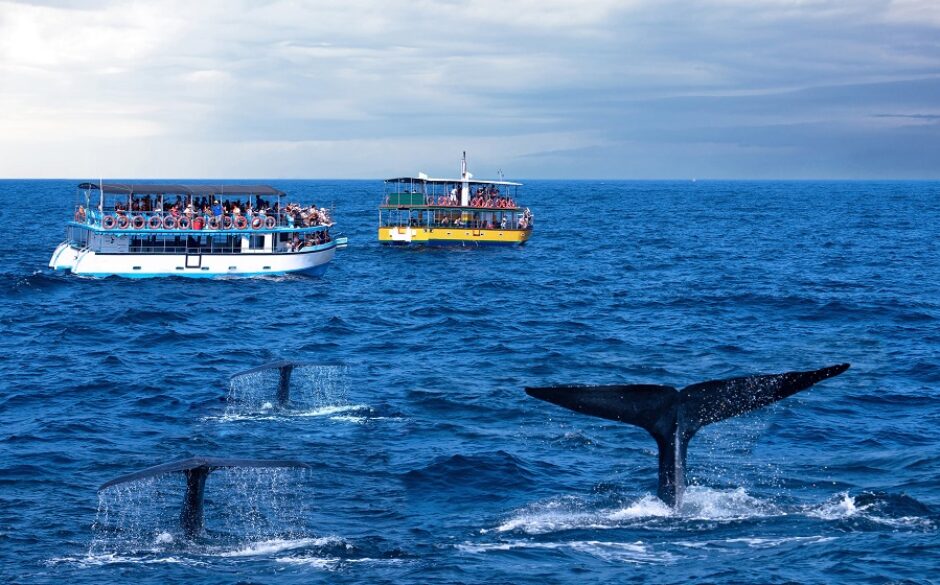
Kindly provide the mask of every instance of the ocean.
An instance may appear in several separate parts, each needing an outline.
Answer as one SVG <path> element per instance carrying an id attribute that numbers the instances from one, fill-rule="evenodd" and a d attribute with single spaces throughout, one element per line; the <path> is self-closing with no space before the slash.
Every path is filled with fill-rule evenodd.
<path id="1" fill-rule="evenodd" d="M 64 233 L 78 181 L 0 181 L 0 332 L 0 581 L 16 583 L 663 583 L 931 583 L 940 575 L 940 182 L 529 181 L 520 198 L 535 214 L 535 235 L 522 248 L 383 249 L 375 236 L 382 181 L 271 181 L 297 199 L 335 207 L 335 219 L 350 238 L 325 275 L 220 280 L 85 278 L 51 273 L 46 262 Z M 578 414 L 525 396 L 526 385 L 640 383 L 683 385 L 752 373 L 811 369 L 850 362 L 848 372 L 768 408 L 706 427 L 690 442 L 686 501 L 675 511 L 655 499 L 657 464 L 655 442 L 640 428 Z M 308 470 L 216 470 L 206 483 L 206 531 L 193 541 L 179 534 L 180 475 L 169 475 L 102 491 L 97 487 L 116 476 L 189 456 L 273 458 L 304 462 Z M 300 361 L 290 408 L 273 407 L 270 378 L 232 375 L 279 358 Z"/>

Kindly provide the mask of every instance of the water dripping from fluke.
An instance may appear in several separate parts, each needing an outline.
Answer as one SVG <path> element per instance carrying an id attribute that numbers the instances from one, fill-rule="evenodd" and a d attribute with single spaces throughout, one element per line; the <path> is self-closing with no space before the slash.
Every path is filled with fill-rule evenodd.
<path id="1" fill-rule="evenodd" d="M 193 539 L 202 534 L 204 523 L 205 486 L 210 473 L 219 469 L 244 468 L 309 468 L 307 464 L 286 460 L 238 459 L 206 457 L 192 457 L 159 465 L 113 479 L 103 484 L 99 489 L 99 493 L 122 484 L 146 482 L 160 476 L 179 472 L 185 477 L 185 490 L 179 515 L 179 525 L 186 539 Z"/>
<path id="2" fill-rule="evenodd" d="M 278 415 L 287 416 L 304 413 L 312 409 L 347 405 L 347 368 L 341 365 L 328 365 L 286 360 L 267 363 L 235 374 L 230 377 L 225 416 L 231 418 Z"/>

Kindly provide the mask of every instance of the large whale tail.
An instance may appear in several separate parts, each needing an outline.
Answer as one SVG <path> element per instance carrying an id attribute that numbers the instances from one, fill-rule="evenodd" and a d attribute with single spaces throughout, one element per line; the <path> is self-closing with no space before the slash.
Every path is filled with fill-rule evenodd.
<path id="1" fill-rule="evenodd" d="M 309 468 L 307 464 L 284 460 L 234 459 L 229 458 L 193 457 L 159 465 L 115 478 L 101 485 L 98 492 L 115 485 L 160 476 L 165 474 L 179 472 L 185 475 L 187 485 L 180 517 L 181 526 L 185 535 L 189 538 L 193 538 L 201 532 L 203 525 L 203 507 L 205 483 L 209 473 L 215 470 L 225 468 Z"/>
<path id="2" fill-rule="evenodd" d="M 697 383 L 679 390 L 671 386 L 655 385 L 621 385 L 599 386 L 570 385 L 525 388 L 528 395 L 581 413 L 638 426 L 646 430 L 656 441 L 659 453 L 659 468 L 658 497 L 671 506 L 679 506 L 685 485 L 684 472 L 688 442 L 701 427 L 761 408 L 806 389 L 823 380 L 839 375 L 849 368 L 849 364 L 842 364 L 811 371 L 800 371 L 766 375 L 756 375 Z"/>

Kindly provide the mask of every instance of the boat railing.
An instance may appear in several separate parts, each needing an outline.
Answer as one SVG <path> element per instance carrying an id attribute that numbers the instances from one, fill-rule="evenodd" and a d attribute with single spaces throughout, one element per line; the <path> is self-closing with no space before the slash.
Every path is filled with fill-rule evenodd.
<path id="1" fill-rule="evenodd" d="M 254 229 L 253 230 L 301 229 L 317 227 L 330 227 L 334 225 L 329 215 L 320 210 L 316 216 L 281 211 L 277 212 L 267 211 L 217 214 L 198 212 L 138 211 L 110 210 L 101 211 L 93 209 L 78 209 L 74 217 L 74 222 L 98 229 L 123 231 L 196 230 L 221 231 Z"/>
<path id="2" fill-rule="evenodd" d="M 149 241 L 145 239 L 132 241 L 126 252 L 133 254 L 199 254 L 203 255 L 220 254 L 261 253 L 272 254 L 287 254 L 310 251 L 328 246 L 334 240 L 328 237 L 318 241 L 306 241 L 294 244 L 290 243 L 277 244 L 263 248 L 244 248 L 239 240 L 213 241 L 205 242 L 197 238 L 193 241 L 182 240 L 177 242 L 164 240 Z"/>
<path id="3" fill-rule="evenodd" d="M 412 203 L 391 201 L 387 196 L 380 207 L 386 209 L 413 208 L 446 208 L 451 209 L 464 208 L 511 211 L 516 210 L 522 210 L 514 200 L 510 198 L 491 199 L 487 201 L 477 201 L 471 200 L 468 205 L 464 206 L 449 198 L 427 198 L 423 201 L 418 203 Z"/>

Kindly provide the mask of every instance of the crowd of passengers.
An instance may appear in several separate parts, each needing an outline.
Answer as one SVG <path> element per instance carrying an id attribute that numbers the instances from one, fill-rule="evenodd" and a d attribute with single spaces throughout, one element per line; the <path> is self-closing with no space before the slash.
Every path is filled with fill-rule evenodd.
<path id="1" fill-rule="evenodd" d="M 300 234 L 294 234 L 290 247 L 291 251 L 294 252 L 310 246 L 314 246 L 324 244 L 330 242 L 331 238 L 327 230 L 320 232 L 315 232 L 307 234 L 305 238 L 301 239 Z"/>
<path id="2" fill-rule="evenodd" d="M 510 227 L 510 221 L 509 214 L 499 214 L 503 216 L 498 223 L 492 217 L 487 219 L 481 219 L 473 218 L 466 221 L 459 215 L 452 217 L 445 214 L 434 216 L 431 221 L 431 225 L 435 227 L 447 227 L 481 229 L 528 229 L 535 221 L 532 213 L 527 207 L 523 213 L 518 216 L 516 220 L 516 224 L 514 228 Z M 419 227 L 423 226 L 422 219 L 412 217 L 409 222 L 410 227 Z"/>
<path id="3" fill-rule="evenodd" d="M 473 195 L 468 202 L 470 207 L 508 209 L 513 209 L 517 207 L 515 202 L 510 196 L 501 196 L 498 188 L 494 186 L 477 188 Z M 449 195 L 441 195 L 437 197 L 428 194 L 425 198 L 425 205 L 432 206 L 459 206 L 459 196 L 458 189 L 455 185 L 451 190 Z M 385 204 L 389 204 L 390 199 L 387 195 Z"/>
<path id="4" fill-rule="evenodd" d="M 231 201 L 227 199 L 222 202 L 204 197 L 185 202 L 179 195 L 174 201 L 162 200 L 158 197 L 132 198 L 129 214 L 126 204 L 119 202 L 115 203 L 114 211 L 116 216 L 136 215 L 144 213 L 173 216 L 177 218 L 185 216 L 190 219 L 200 216 L 206 219 L 213 217 L 244 217 L 250 221 L 254 217 L 283 216 L 286 224 L 291 227 L 298 226 L 332 226 L 333 223 L 327 208 L 318 208 L 312 204 L 307 208 L 295 203 L 289 203 L 281 208 L 277 202 L 271 203 L 260 197 L 256 198 L 256 202 L 253 206 L 250 200 L 244 203 L 240 200 Z M 75 221 L 86 222 L 86 211 L 81 204 L 75 214 Z"/>

